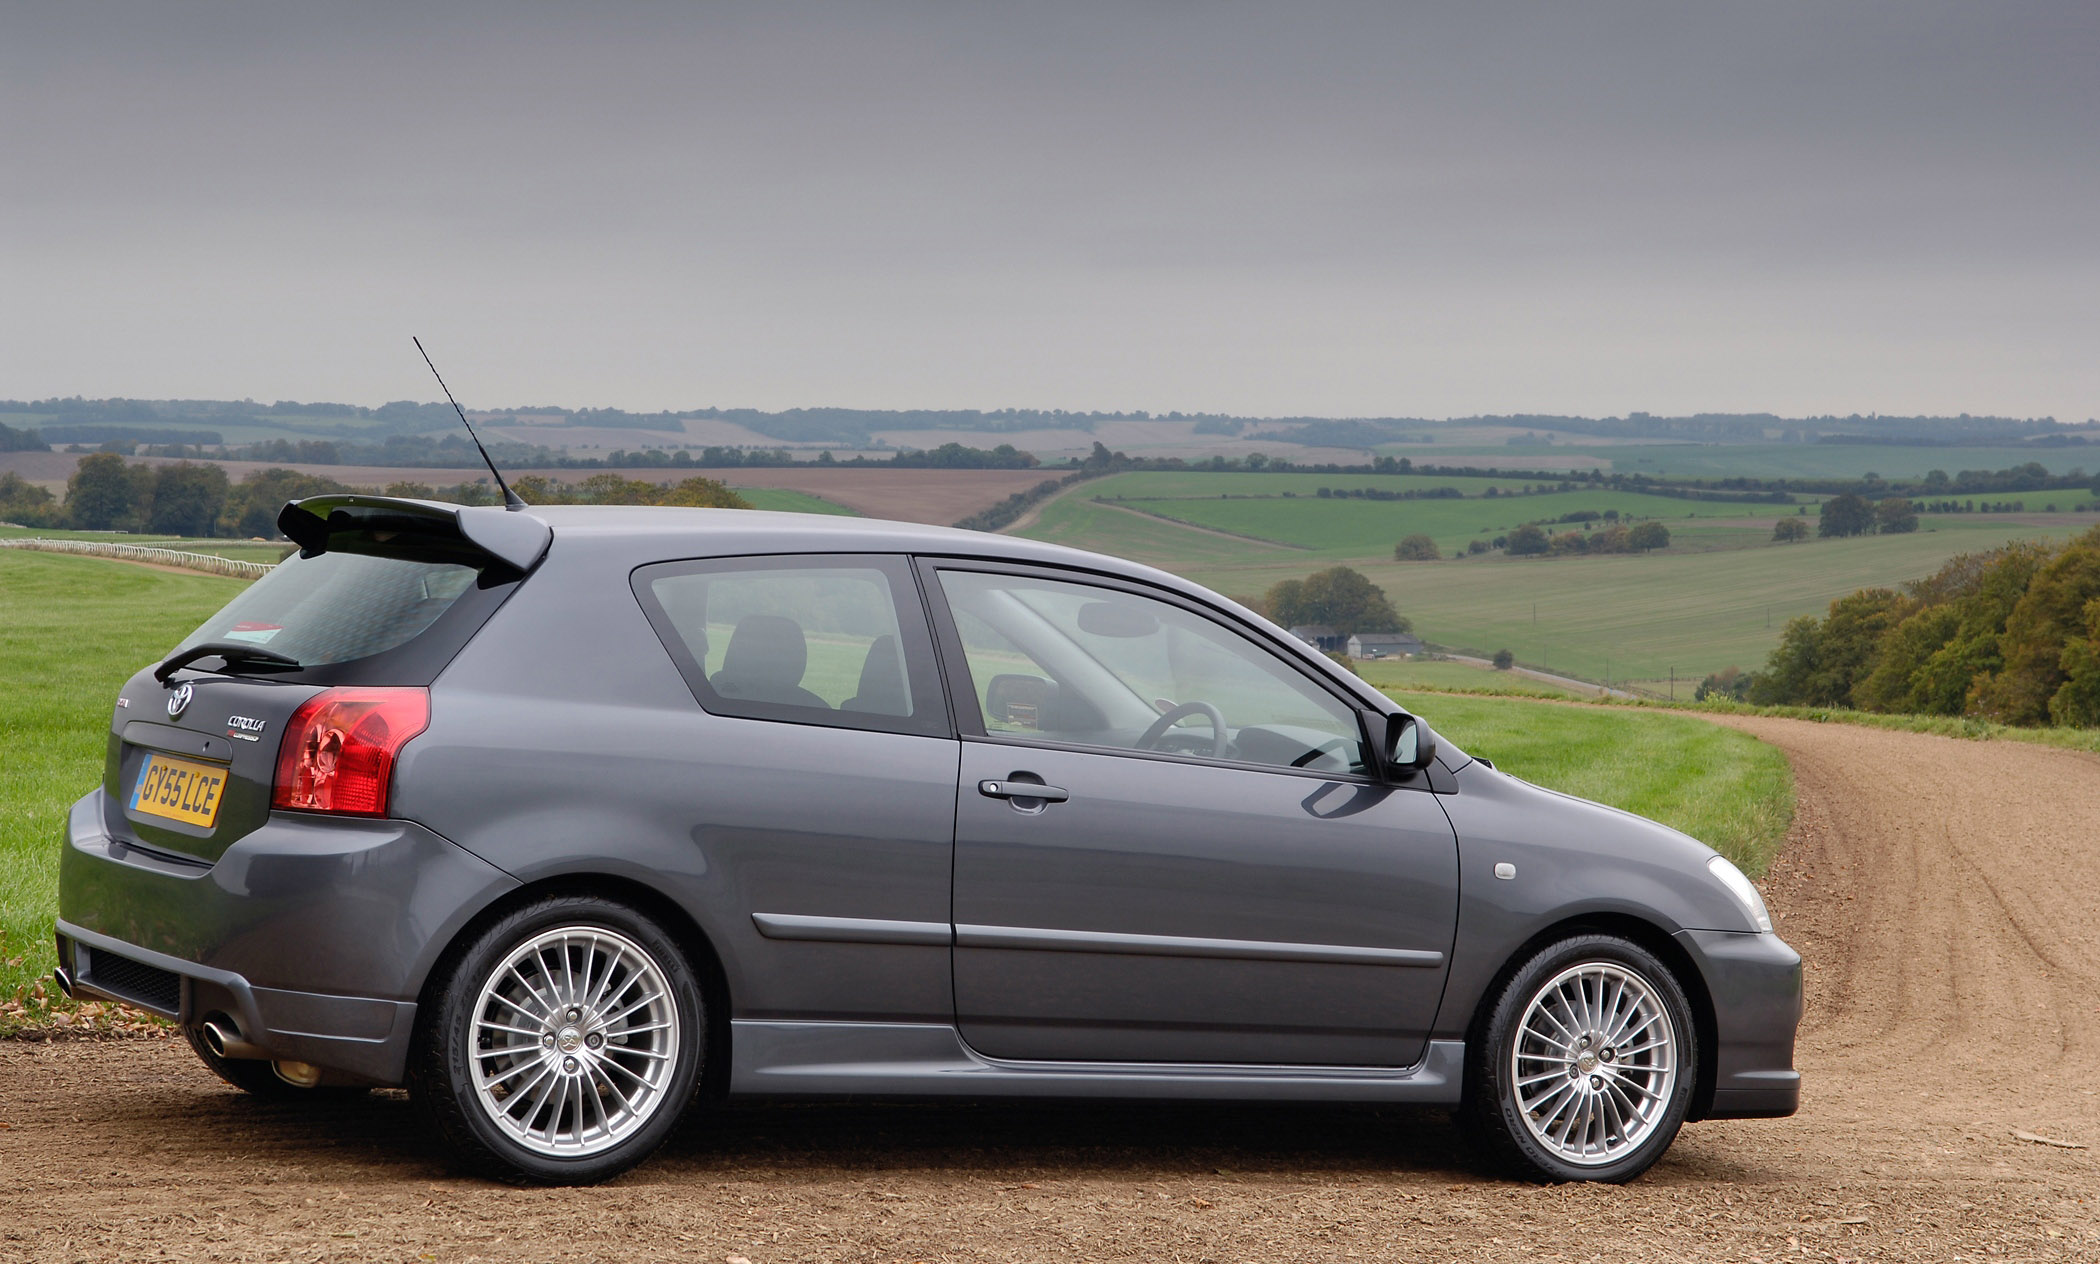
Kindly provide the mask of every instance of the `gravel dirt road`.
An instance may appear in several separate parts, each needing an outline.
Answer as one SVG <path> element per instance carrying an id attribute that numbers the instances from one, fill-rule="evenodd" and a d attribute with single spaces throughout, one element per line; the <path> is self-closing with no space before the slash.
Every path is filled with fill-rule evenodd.
<path id="1" fill-rule="evenodd" d="M 1692 1125 L 1657 1169 L 1630 1187 L 1541 1187 L 1482 1177 L 1465 1163 L 1462 1140 L 1442 1114 L 1235 1107 L 785 1105 L 711 1112 L 638 1172 L 594 1190 L 514 1190 L 456 1177 L 398 1093 L 346 1105 L 268 1105 L 218 1085 L 176 1040 L 0 1042 L 0 1260 L 631 1260 L 780 1261 L 1825 1260 L 2100 1260 L 2100 758 L 2065 751 L 1781 720 L 1734 721 L 1784 749 L 1797 767 L 1801 812 L 1789 847 L 1766 884 L 1784 935 L 1806 954 L 1810 1001 L 1798 1060 L 1807 1078 L 1803 1111 L 1793 1120 Z"/>

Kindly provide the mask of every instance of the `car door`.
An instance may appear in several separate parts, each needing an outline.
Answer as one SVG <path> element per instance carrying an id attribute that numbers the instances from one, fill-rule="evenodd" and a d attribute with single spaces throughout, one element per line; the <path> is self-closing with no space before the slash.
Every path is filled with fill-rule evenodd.
<path id="1" fill-rule="evenodd" d="M 690 813 L 687 830 L 718 911 L 712 927 L 726 967 L 740 983 L 736 1018 L 950 1021 L 949 907 L 957 752 L 916 581 L 904 558 L 861 555 L 771 555 L 669 562 L 637 570 L 631 586 L 700 707 L 688 726 L 668 740 L 664 760 L 685 762 L 678 789 Z"/>
<path id="2" fill-rule="evenodd" d="M 1420 1060 L 1441 993 L 1455 928 L 1456 836 L 1433 794 L 1371 776 L 1357 708 L 1247 625 L 1162 590 L 1070 573 L 962 562 L 922 561 L 964 742 L 956 810 L 954 978 L 958 1024 L 971 1047 L 1005 1059 L 1404 1066 Z"/>

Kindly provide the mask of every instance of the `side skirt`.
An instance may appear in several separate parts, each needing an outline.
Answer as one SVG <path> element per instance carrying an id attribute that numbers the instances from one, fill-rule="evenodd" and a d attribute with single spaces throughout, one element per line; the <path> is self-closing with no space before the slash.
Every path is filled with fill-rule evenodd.
<path id="1" fill-rule="evenodd" d="M 733 1021 L 731 1095 L 865 1095 L 945 1097 L 1058 1097 L 1389 1102 L 1447 1105 L 1459 1102 L 1465 1043 L 1430 1040 L 1421 1063 L 1405 1068 L 1048 1062 L 989 1059 L 968 1048 L 954 1027 L 942 1024 Z"/>

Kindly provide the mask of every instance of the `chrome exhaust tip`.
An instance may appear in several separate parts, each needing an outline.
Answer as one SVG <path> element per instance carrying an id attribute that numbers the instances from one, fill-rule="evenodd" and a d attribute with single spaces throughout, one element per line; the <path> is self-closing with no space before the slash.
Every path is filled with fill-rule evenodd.
<path id="1" fill-rule="evenodd" d="M 228 1023 L 211 1020 L 203 1024 L 202 1033 L 205 1044 L 215 1055 L 231 1060 L 272 1060 L 272 1055 L 243 1038 L 237 1029 Z"/>
<path id="2" fill-rule="evenodd" d="M 71 974 L 64 966 L 54 969 L 54 980 L 62 993 L 69 998 L 75 998 L 74 986 Z"/>

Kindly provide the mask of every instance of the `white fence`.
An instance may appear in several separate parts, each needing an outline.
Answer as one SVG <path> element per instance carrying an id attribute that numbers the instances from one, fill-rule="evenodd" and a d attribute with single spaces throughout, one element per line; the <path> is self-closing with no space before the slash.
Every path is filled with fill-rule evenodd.
<path id="1" fill-rule="evenodd" d="M 0 538 L 0 547 L 86 555 L 154 563 L 246 579 L 259 577 L 273 568 L 271 564 L 232 559 L 212 555 L 153 547 L 101 541 L 35 538 Z"/>

